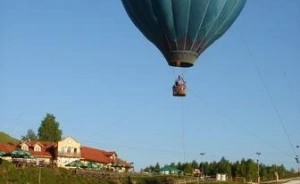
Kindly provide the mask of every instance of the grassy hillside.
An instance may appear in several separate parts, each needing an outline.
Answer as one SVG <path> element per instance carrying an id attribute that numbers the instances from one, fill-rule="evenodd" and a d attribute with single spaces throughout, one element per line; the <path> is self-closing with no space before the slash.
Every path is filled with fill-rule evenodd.
<path id="1" fill-rule="evenodd" d="M 47 184 L 65 184 L 69 183 L 76 184 L 92 184 L 96 183 L 103 184 L 118 184 L 119 182 L 107 179 L 103 179 L 88 177 L 84 177 L 73 174 L 68 170 L 60 168 L 41 168 L 37 167 L 23 168 L 17 168 L 12 164 L 6 161 L 2 161 L 0 165 L 0 181 L 4 183 L 19 184 L 37 184 L 39 180 L 39 172 L 40 174 L 40 183 Z"/>
<path id="2" fill-rule="evenodd" d="M 5 133 L 0 131 L 0 143 L 16 143 L 20 140 L 16 140 L 18 139 L 12 137 L 9 135 Z"/>
<path id="3" fill-rule="evenodd" d="M 60 168 L 42 168 L 36 167 L 20 168 L 16 168 L 13 164 L 3 160 L 0 163 L 0 183 L 21 184 L 35 184 L 39 183 L 39 172 L 40 174 L 40 183 L 45 184 L 66 184 L 70 183 L 75 184 L 130 184 L 134 183 L 139 184 L 145 184 L 149 183 L 154 184 L 170 184 L 174 183 L 174 180 L 171 180 L 166 177 L 136 177 L 132 180 L 128 175 L 127 177 L 105 178 L 100 178 L 76 175 L 71 171 L 66 169 Z"/>
<path id="4" fill-rule="evenodd" d="M 42 168 L 36 167 L 20 168 L 16 168 L 14 164 L 5 161 L 0 159 L 0 183 L 7 184 L 39 184 L 39 175 L 40 177 L 40 184 L 66 184 L 70 183 L 75 184 L 133 184 L 174 184 L 178 179 L 182 179 L 181 177 L 163 176 L 127 176 L 111 178 L 99 178 L 86 176 L 82 176 L 74 174 L 71 170 L 60 168 Z M 242 182 L 211 182 L 211 184 L 245 184 Z M 193 183 L 195 184 L 199 182 Z"/>

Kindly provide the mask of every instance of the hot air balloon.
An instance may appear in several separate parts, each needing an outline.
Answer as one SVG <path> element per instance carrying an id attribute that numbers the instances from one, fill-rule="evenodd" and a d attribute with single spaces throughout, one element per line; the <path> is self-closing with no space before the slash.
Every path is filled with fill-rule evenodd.
<path id="1" fill-rule="evenodd" d="M 161 52 L 170 66 L 175 67 L 181 67 L 186 68 L 191 67 L 195 64 L 197 59 L 202 53 L 228 30 L 240 14 L 247 0 L 122 0 L 123 5 L 128 15 L 134 24 L 148 40 L 154 44 Z M 183 82 L 184 88 L 179 88 L 180 95 L 176 92 L 177 87 L 173 88 L 173 95 L 176 96 L 185 96 L 185 82 Z"/>

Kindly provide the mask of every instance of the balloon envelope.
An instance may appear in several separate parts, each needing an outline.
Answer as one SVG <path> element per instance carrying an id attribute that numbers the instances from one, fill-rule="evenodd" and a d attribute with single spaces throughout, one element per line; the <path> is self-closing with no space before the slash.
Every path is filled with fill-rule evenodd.
<path id="1" fill-rule="evenodd" d="M 231 26 L 237 18 L 242 10 L 247 0 L 121 0 L 127 13 L 132 21 L 148 40 L 152 42 L 162 53 L 170 66 L 185 67 L 189 67 L 193 66 L 200 54 L 225 33 Z"/>

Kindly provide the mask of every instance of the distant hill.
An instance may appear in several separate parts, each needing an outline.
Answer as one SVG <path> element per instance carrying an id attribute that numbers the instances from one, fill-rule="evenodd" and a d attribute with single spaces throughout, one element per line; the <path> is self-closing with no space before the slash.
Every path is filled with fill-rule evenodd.
<path id="1" fill-rule="evenodd" d="M 5 133 L 0 131 L 0 143 L 15 143 L 19 142 L 19 140 L 15 138 L 14 138 L 9 135 Z"/>

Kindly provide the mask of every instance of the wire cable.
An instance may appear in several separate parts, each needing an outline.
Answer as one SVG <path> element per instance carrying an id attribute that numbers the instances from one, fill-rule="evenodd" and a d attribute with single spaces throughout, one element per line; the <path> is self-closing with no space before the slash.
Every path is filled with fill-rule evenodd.
<path id="1" fill-rule="evenodd" d="M 256 134 L 253 133 L 247 129 L 243 127 L 238 123 L 233 120 L 217 109 L 204 100 L 198 95 L 189 90 L 189 93 L 193 95 L 193 96 L 197 98 L 204 104 L 208 106 L 217 114 L 218 114 L 225 119 L 241 129 L 243 131 L 247 133 L 251 136 L 256 138 L 259 142 L 264 143 L 264 144 L 269 146 L 278 151 L 279 151 L 289 157 L 293 157 L 292 155 L 288 154 L 289 153 L 283 151 L 271 144 L 265 141 Z"/>
<path id="2" fill-rule="evenodd" d="M 279 112 L 279 111 L 276 106 L 273 98 L 272 97 L 268 88 L 261 72 L 259 68 L 255 62 L 254 57 L 251 51 L 249 46 L 247 45 L 243 36 L 242 30 L 241 32 L 240 30 L 240 35 L 243 43 L 247 50 L 251 59 L 253 65 L 256 70 L 263 85 L 266 93 L 271 103 L 271 104 L 275 111 L 277 117 L 285 134 L 292 149 L 295 154 L 296 154 L 296 152 L 292 143 L 289 135 L 286 129 L 285 124 L 285 123 Z"/>
<path id="3" fill-rule="evenodd" d="M 183 161 L 185 161 L 185 123 L 184 119 L 185 121 L 184 116 L 184 100 L 182 97 L 181 102 L 181 115 L 182 131 L 182 153 Z"/>

